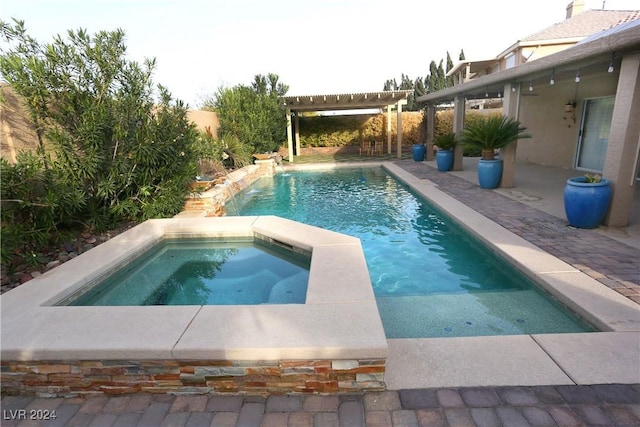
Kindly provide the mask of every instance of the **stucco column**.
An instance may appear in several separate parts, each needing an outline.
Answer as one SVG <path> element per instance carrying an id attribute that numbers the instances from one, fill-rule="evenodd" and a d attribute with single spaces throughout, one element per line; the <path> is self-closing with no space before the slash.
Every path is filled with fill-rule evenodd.
<path id="1" fill-rule="evenodd" d="M 426 161 L 434 160 L 433 146 L 435 122 L 435 111 L 436 109 L 434 105 L 427 105 L 425 113 L 427 117 L 426 140 Z"/>
<path id="2" fill-rule="evenodd" d="M 387 128 L 386 126 L 387 132 L 387 142 L 388 148 L 387 153 L 391 155 L 392 149 L 392 142 L 391 131 L 392 127 L 391 112 L 391 105 L 387 105 Z"/>
<path id="3" fill-rule="evenodd" d="M 291 115 L 291 111 L 288 107 L 286 110 L 287 130 L 288 155 L 289 162 L 293 163 L 294 161 L 293 149 L 292 128 Z"/>
<path id="4" fill-rule="evenodd" d="M 512 188 L 515 184 L 516 158 L 517 141 L 500 150 L 500 157 L 503 161 L 503 174 L 499 186 L 506 188 Z M 504 86 L 503 91 L 504 95 L 503 102 L 503 114 L 506 116 L 511 117 L 517 120 L 519 116 L 519 107 L 521 84 L 514 85 L 515 90 L 512 90 L 512 85 L 509 83 Z"/>
<path id="5" fill-rule="evenodd" d="M 465 112 L 465 97 L 462 95 L 457 95 L 454 101 L 453 130 L 459 139 L 463 131 L 464 126 Z M 453 170 L 463 170 L 463 148 L 462 144 L 457 144 L 454 151 L 454 159 Z"/>
<path id="6" fill-rule="evenodd" d="M 300 139 L 299 126 L 299 113 L 295 113 L 295 132 L 294 136 L 295 140 L 295 148 L 296 146 L 295 152 L 297 156 L 301 155 Z"/>
<path id="7" fill-rule="evenodd" d="M 640 53 L 623 56 L 618 82 L 603 173 L 604 177 L 610 180 L 613 187 L 613 195 L 612 202 L 604 223 L 610 226 L 623 227 L 628 225 L 636 184 L 638 153 L 640 149 L 640 89 Z"/>

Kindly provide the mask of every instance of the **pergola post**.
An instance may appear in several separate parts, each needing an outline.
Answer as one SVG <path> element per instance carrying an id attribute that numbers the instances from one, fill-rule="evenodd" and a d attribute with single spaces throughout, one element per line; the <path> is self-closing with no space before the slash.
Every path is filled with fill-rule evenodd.
<path id="1" fill-rule="evenodd" d="M 294 137 L 295 139 L 295 155 L 300 156 L 301 154 L 300 140 L 299 125 L 299 114 L 297 111 L 295 114 L 295 127 L 294 125 L 295 131 Z"/>
<path id="2" fill-rule="evenodd" d="M 387 105 L 387 128 L 386 126 L 387 132 L 387 144 L 388 148 L 387 153 L 391 155 L 392 149 L 392 140 L 391 131 L 392 127 L 391 114 L 391 105 Z"/>
<path id="3" fill-rule="evenodd" d="M 453 131 L 459 139 L 464 128 L 465 110 L 465 95 L 457 95 L 454 101 Z M 454 151 L 454 161 L 453 170 L 458 171 L 463 169 L 463 144 L 457 144 Z"/>
<path id="4" fill-rule="evenodd" d="M 286 110 L 287 130 L 288 155 L 289 161 L 289 162 L 293 163 L 294 161 L 293 149 L 292 128 L 291 115 L 291 111 L 288 107 Z"/>
<path id="5" fill-rule="evenodd" d="M 434 138 L 435 112 L 436 109 L 434 105 L 427 105 L 425 113 L 427 117 L 426 138 L 426 160 L 429 161 L 434 160 L 433 143 Z"/>
<path id="6" fill-rule="evenodd" d="M 407 99 L 400 99 L 397 104 L 397 157 L 399 160 L 402 156 L 402 106 L 407 104 Z"/>

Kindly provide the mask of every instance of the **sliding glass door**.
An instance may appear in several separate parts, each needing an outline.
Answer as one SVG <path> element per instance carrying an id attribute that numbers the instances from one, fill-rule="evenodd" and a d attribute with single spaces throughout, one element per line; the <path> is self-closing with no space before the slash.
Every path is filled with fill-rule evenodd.
<path id="1" fill-rule="evenodd" d="M 604 165 L 608 142 L 615 97 L 603 97 L 605 98 L 588 99 L 584 101 L 584 105 L 576 159 L 576 169 L 581 169 L 593 172 L 602 172 Z"/>

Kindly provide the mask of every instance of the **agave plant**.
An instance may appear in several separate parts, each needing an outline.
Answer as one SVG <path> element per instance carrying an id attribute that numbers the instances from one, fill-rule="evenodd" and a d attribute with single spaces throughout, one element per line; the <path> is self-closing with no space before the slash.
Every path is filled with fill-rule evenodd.
<path id="1" fill-rule="evenodd" d="M 519 121 L 510 117 L 494 115 L 482 119 L 476 122 L 470 124 L 462 131 L 461 141 L 469 147 L 482 149 L 482 160 L 490 160 L 494 159 L 495 150 L 502 148 L 520 139 L 531 138 L 531 135 L 524 133 L 526 130 Z"/>

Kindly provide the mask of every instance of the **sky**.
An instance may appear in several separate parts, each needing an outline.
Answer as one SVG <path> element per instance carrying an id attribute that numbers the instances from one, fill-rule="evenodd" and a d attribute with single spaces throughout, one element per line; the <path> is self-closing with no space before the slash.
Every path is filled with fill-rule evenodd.
<path id="1" fill-rule="evenodd" d="M 69 29 L 85 29 L 92 33 L 104 30 L 124 29 L 126 36 L 127 56 L 128 60 L 141 62 L 146 58 L 156 58 L 154 81 L 168 87 L 173 96 L 188 103 L 191 108 L 197 108 L 219 88 L 251 83 L 256 74 L 276 73 L 289 88 L 287 95 L 311 95 L 382 91 L 385 80 L 395 78 L 399 83 L 402 72 L 413 79 L 428 75 L 430 61 L 444 59 L 448 51 L 455 64 L 462 49 L 467 60 L 493 58 L 520 39 L 565 19 L 568 0 L 537 0 L 529 2 L 517 0 L 239 0 L 0 0 L 0 19 L 11 22 L 13 18 L 24 20 L 28 34 L 42 43 L 52 42 L 55 35 L 65 35 Z M 640 9 L 640 0 L 587 0 L 587 8 L 626 9 Z"/>

